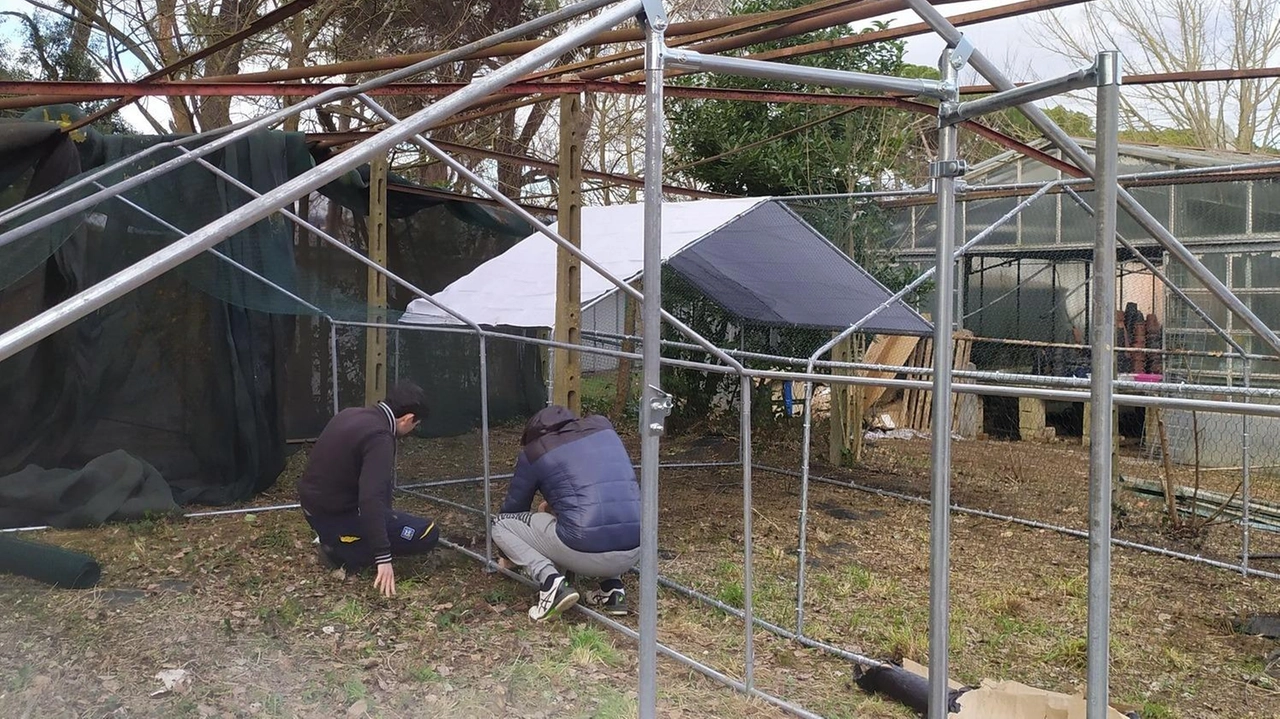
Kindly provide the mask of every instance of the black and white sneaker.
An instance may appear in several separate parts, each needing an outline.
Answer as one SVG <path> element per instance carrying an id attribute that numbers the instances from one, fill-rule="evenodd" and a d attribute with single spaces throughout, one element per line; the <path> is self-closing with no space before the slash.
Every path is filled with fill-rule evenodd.
<path id="1" fill-rule="evenodd" d="M 559 573 L 546 578 L 539 592 L 537 603 L 528 610 L 529 617 L 534 621 L 541 622 L 558 616 L 573 606 L 579 599 L 579 594 L 568 583 L 565 577 Z"/>
<path id="2" fill-rule="evenodd" d="M 586 604 L 605 613 L 616 616 L 624 616 L 628 614 L 628 609 L 625 602 L 625 590 L 620 587 L 595 589 L 586 594 Z"/>

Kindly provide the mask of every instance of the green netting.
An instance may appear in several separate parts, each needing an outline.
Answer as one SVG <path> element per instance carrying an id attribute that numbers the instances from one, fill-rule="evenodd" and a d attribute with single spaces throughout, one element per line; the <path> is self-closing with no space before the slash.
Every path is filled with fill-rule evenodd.
<path id="1" fill-rule="evenodd" d="M 319 314 L 345 320 L 369 320 L 367 266 L 304 233 L 278 212 L 219 243 L 214 250 L 240 266 L 207 252 L 178 268 L 176 273 L 202 291 L 239 307 L 279 314 Z M 109 272 L 120 270 L 183 236 L 251 202 L 254 196 L 194 161 L 0 248 L 0 290 L 44 264 L 78 232 L 90 246 L 111 248 L 108 255 L 94 258 L 96 268 Z M 0 223 L 0 232 L 10 231 L 50 212 L 182 155 L 181 149 L 160 146 L 180 138 L 169 136 L 105 136 L 91 129 L 68 140 L 41 112 L 28 120 L 0 124 L 0 162 L 10 204 L 27 182 L 35 192 L 45 189 L 32 180 L 42 172 L 72 184 L 86 172 L 124 160 L 123 165 L 50 205 L 32 208 Z M 393 176 L 388 195 L 390 265 L 403 267 L 396 259 L 422 263 L 436 246 L 446 254 L 460 246 L 501 250 L 530 231 L 529 225 L 512 215 L 471 203 L 413 194 L 406 179 Z M 202 159 L 258 193 L 265 193 L 315 166 L 316 159 L 302 134 L 263 131 L 208 154 Z M 368 166 L 327 185 L 295 211 L 310 207 L 309 219 L 363 255 L 367 245 L 363 224 L 368 208 Z M 433 274 L 445 279 L 449 270 L 470 269 L 464 260 Z M 393 288 L 393 299 L 409 300 L 407 289 Z M 184 145 L 193 150 L 208 140 Z M 31 151 L 32 146 L 44 148 L 44 155 Z"/>
<path id="2" fill-rule="evenodd" d="M 219 503 L 243 500 L 271 484 L 283 466 L 286 437 L 314 437 L 333 412 L 335 379 L 338 407 L 365 404 L 366 329 L 341 322 L 395 322 L 414 294 L 388 281 L 388 309 L 369 309 L 369 268 L 354 257 L 297 228 L 277 213 L 228 238 L 215 248 L 238 267 L 208 252 L 0 363 L 0 405 L 10 410 L 0 424 L 0 477 L 23 466 L 76 467 L 108 451 L 123 449 L 160 469 L 179 502 Z M 249 202 L 254 197 L 200 164 L 189 164 L 0 247 L 0 332 L 6 331 Z M 423 196 L 394 177 L 389 192 L 388 266 L 425 293 L 437 290 L 529 233 L 526 224 L 471 202 Z M 159 146 L 176 138 L 67 135 L 40 114 L 26 121 L 0 123 L 0 211 L 122 159 L 96 182 L 109 186 L 181 155 L 178 149 Z M 444 436 L 466 432 L 478 423 L 480 399 L 476 339 L 467 335 L 426 333 L 390 345 L 391 375 L 416 380 L 428 390 L 435 411 L 422 432 Z M 267 192 L 324 160 L 299 133 L 260 132 L 206 155 L 208 163 L 260 193 Z M 358 255 L 367 255 L 367 167 L 327 185 L 298 205 L 298 211 Z M 537 349 L 512 342 L 490 345 L 490 402 L 494 421 L 525 415 L 545 401 Z M 99 191 L 90 184 L 42 207 L 18 207 L 0 225 L 0 234 Z"/>

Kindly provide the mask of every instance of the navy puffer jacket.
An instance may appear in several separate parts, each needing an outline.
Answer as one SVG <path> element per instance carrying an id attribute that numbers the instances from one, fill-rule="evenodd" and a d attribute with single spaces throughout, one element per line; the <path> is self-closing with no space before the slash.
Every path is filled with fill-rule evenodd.
<path id="1" fill-rule="evenodd" d="M 578 419 L 568 408 L 553 405 L 543 409 L 531 419 L 522 438 L 523 447 L 502 510 L 503 514 L 529 511 L 534 495 L 540 492 L 557 517 L 557 534 L 564 544 L 577 551 L 592 553 L 631 550 L 640 545 L 640 492 L 634 469 L 624 446 L 608 420 L 600 415 Z"/>

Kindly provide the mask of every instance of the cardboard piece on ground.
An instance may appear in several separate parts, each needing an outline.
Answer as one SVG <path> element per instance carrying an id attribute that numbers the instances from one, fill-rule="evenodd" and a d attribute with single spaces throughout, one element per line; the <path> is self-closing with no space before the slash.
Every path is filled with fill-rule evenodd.
<path id="1" fill-rule="evenodd" d="M 1085 698 L 1035 688 L 1013 681 L 984 680 L 980 687 L 965 692 L 957 699 L 962 711 L 948 715 L 962 719 L 1086 719 Z M 903 668 L 922 677 L 928 677 L 927 667 L 904 659 Z M 1127 719 L 1125 715 L 1113 708 L 1109 708 L 1108 719 Z M 948 680 L 948 686 L 953 689 L 962 686 L 953 680 Z"/>
<path id="2" fill-rule="evenodd" d="M 918 338 L 913 336 L 887 335 L 878 335 L 864 354 L 863 363 L 891 366 L 902 366 L 910 357 L 918 342 Z M 866 410 L 871 410 L 888 388 L 867 386 L 863 388 L 862 407 Z M 860 373 L 869 377 L 882 378 L 892 378 L 894 373 L 885 371 Z"/>
<path id="3" fill-rule="evenodd" d="M 1034 688 L 1012 681 L 997 681 L 985 680 L 979 688 L 963 694 L 959 699 L 961 713 L 953 715 L 967 719 L 971 717 L 982 717 L 992 719 L 1086 719 L 1086 703 L 1084 698 Z M 1107 719 L 1126 719 L 1125 715 L 1113 708 L 1108 708 Z"/>

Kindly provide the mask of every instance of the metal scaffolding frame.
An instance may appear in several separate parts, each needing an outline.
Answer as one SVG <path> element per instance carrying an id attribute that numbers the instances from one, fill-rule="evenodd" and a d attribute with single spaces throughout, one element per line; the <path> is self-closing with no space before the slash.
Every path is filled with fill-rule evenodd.
<path id="1" fill-rule="evenodd" d="M 107 179 L 134 156 L 0 214 L 0 221 L 16 219 L 85 188 L 90 192 L 0 234 L 1 246 L 110 199 L 183 165 L 197 163 L 253 197 L 247 204 L 188 234 L 136 206 L 178 237 L 175 242 L 0 336 L 0 362 L 201 253 L 276 212 L 459 320 L 465 327 L 421 327 L 335 320 L 313 305 L 227 257 L 220 258 L 329 320 L 330 360 L 336 368 L 338 327 L 373 327 L 472 334 L 479 340 L 483 473 L 479 477 L 404 485 L 400 489 L 480 515 L 485 523 L 485 555 L 445 542 L 496 571 L 489 525 L 492 483 L 507 478 L 490 471 L 487 340 L 496 339 L 642 360 L 644 392 L 641 407 L 642 535 L 638 632 L 587 610 L 581 611 L 639 641 L 639 716 L 648 719 L 656 715 L 658 655 L 665 655 L 735 689 L 807 718 L 816 714 L 754 686 L 755 628 L 871 666 L 876 660 L 806 637 L 803 626 L 806 511 L 809 481 L 833 483 L 930 505 L 930 719 L 945 719 L 948 659 L 950 513 L 964 512 L 1086 536 L 1089 542 L 1087 703 L 1089 719 L 1105 717 L 1107 699 L 1111 545 L 1153 550 L 1184 559 L 1208 560 L 1117 540 L 1110 535 L 1111 406 L 1167 407 L 1280 418 L 1280 406 L 1247 401 L 1265 394 L 1248 387 L 1248 359 L 1239 347 L 1247 378 L 1240 402 L 1195 398 L 1189 387 L 1175 396 L 1117 393 L 1113 342 L 1106 319 L 1114 314 L 1117 206 L 1125 209 L 1222 302 L 1274 350 L 1280 350 L 1280 339 L 1118 184 L 1116 156 L 1120 62 L 1117 51 L 1101 52 L 1092 67 L 1019 89 L 1007 80 L 926 0 L 905 1 L 945 41 L 941 81 L 908 80 L 665 48 L 667 22 L 661 0 L 584 0 L 469 45 L 355 86 L 334 88 L 301 103 L 233 127 L 155 146 L 147 154 L 173 148 L 178 155 L 136 175 L 106 185 Z M 934 336 L 934 369 L 929 382 L 817 373 L 817 367 L 867 366 L 819 359 L 892 302 L 884 303 L 804 361 L 806 370 L 760 370 L 745 368 L 735 352 L 721 349 L 662 310 L 660 241 L 662 204 L 663 78 L 667 65 L 694 71 L 713 71 L 891 93 L 908 92 L 938 100 L 938 160 L 930 165 L 940 226 L 934 265 L 893 300 L 933 277 L 937 283 Z M 738 376 L 744 401 L 760 379 L 929 389 L 933 392 L 931 496 L 915 498 L 810 475 L 808 459 L 811 417 L 806 416 L 802 469 L 796 631 L 767 623 L 753 615 L 752 471 L 795 474 L 752 462 L 750 402 L 740 408 L 741 455 L 737 462 L 715 465 L 741 468 L 743 487 L 744 601 L 741 611 L 660 576 L 657 557 L 660 442 L 673 398 L 662 390 L 660 370 L 665 365 Z M 643 341 L 641 354 L 506 334 L 478 325 L 288 210 L 289 204 L 347 171 L 405 142 L 415 143 L 444 162 L 642 304 L 643 337 L 660 338 L 664 320 L 716 361 L 685 361 L 662 357 L 663 341 Z M 1045 378 L 1011 383 L 953 382 L 979 375 L 952 370 L 951 335 L 956 316 L 953 261 L 1037 198 L 1065 181 L 1048 183 L 986 231 L 956 249 L 956 181 L 966 167 L 957 154 L 957 122 L 1015 104 L 1091 178 L 1097 189 L 1094 270 L 1093 370 L 1086 394 L 1079 382 L 1046 387 Z M 634 17 L 641 22 L 645 43 L 644 293 L 613 276 L 554 231 L 431 143 L 426 131 L 594 37 Z M 952 505 L 950 500 L 951 406 L 954 392 L 1091 402 L 1090 519 L 1088 533 Z M 203 155 L 323 103 L 354 96 L 389 125 L 335 158 L 261 195 L 203 159 Z M 598 10 L 596 14 L 407 118 L 399 119 L 370 99 L 369 91 L 520 36 Z M 727 611 L 743 621 L 745 645 L 741 681 L 657 642 L 657 602 L 659 585 Z M 1080 87 L 1086 82 L 1097 87 L 1098 142 L 1096 164 L 1044 114 L 1025 102 Z M 483 483 L 484 508 L 476 509 L 419 490 L 472 482 Z M 959 72 L 968 64 L 987 78 L 999 92 L 980 100 L 960 103 Z M 298 505 L 193 513 L 191 517 L 290 509 Z M 1248 514 L 1242 570 L 1247 574 L 1275 576 L 1248 568 Z M 1248 509 L 1248 436 L 1246 424 L 1245 513 Z M 338 379 L 333 371 L 334 411 Z"/>

